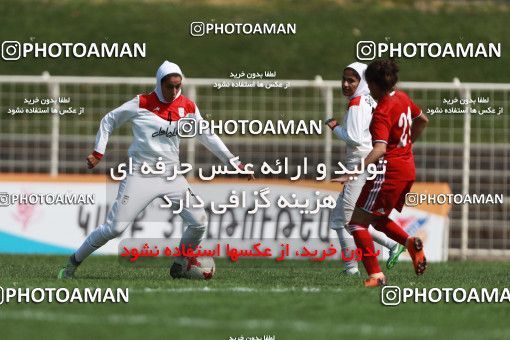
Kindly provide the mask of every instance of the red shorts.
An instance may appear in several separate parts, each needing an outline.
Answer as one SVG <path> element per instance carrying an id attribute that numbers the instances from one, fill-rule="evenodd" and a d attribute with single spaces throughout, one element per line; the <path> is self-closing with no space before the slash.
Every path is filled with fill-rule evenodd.
<path id="1" fill-rule="evenodd" d="M 404 206 L 406 194 L 409 192 L 415 180 L 409 180 L 409 181 L 385 179 L 384 176 L 378 176 L 373 180 L 366 182 L 356 203 L 356 206 L 368 212 L 378 215 L 389 215 L 393 208 L 400 212 Z"/>

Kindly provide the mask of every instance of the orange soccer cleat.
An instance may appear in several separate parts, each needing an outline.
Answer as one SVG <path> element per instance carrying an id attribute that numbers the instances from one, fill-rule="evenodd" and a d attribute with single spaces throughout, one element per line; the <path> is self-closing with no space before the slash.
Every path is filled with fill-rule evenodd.
<path id="1" fill-rule="evenodd" d="M 376 287 L 385 286 L 387 283 L 386 277 L 382 273 L 378 273 L 381 275 L 375 276 L 370 276 L 368 279 L 364 280 L 364 286 L 367 287 L 371 288 Z"/>
<path id="2" fill-rule="evenodd" d="M 416 237 L 409 237 L 406 242 L 406 247 L 412 259 L 414 268 L 417 275 L 422 275 L 427 267 L 427 263 L 423 249 L 423 244 L 420 238 Z"/>

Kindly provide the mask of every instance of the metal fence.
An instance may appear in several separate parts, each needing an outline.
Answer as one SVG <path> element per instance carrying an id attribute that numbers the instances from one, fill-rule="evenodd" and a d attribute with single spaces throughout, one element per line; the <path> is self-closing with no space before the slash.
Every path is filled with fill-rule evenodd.
<path id="1" fill-rule="evenodd" d="M 99 122 L 103 115 L 139 93 L 152 91 L 154 78 L 51 76 L 47 73 L 40 76 L 0 76 L 0 149 L 2 173 L 49 173 L 54 176 L 64 173 L 87 173 L 83 160 L 92 149 Z M 461 110 L 477 110 L 477 113 L 437 113 L 431 116 L 429 127 L 414 147 L 418 181 L 431 182 L 447 182 L 455 193 L 496 193 L 510 196 L 509 176 L 510 172 L 509 101 L 510 84 L 462 83 L 457 80 L 451 83 L 425 82 L 403 82 L 399 84 L 424 111 L 440 107 L 453 107 L 444 100 L 475 99 L 458 105 Z M 232 81 L 232 79 L 184 79 L 184 93 L 197 103 L 204 117 L 209 120 L 244 119 L 273 120 L 323 120 L 332 116 L 340 118 L 344 114 L 346 101 L 341 92 L 341 81 L 324 81 L 319 76 L 314 80 L 278 80 L 288 84 L 289 88 L 216 88 L 213 84 Z M 449 256 L 465 258 L 469 256 L 499 256 L 510 257 L 510 240 L 509 205 L 506 201 L 503 205 L 454 205 L 451 214 Z M 271 136 L 237 135 L 221 137 L 235 154 L 240 154 L 245 162 L 259 163 L 288 156 L 295 165 L 306 156 L 311 165 L 321 162 L 332 165 L 343 158 L 344 144 L 327 132 L 321 136 Z M 104 172 L 125 158 L 131 140 L 129 126 L 124 126 L 111 137 L 104 160 L 94 173 Z M 194 169 L 217 163 L 211 153 L 203 152 L 202 146 L 191 139 L 183 143 L 181 149 L 181 160 L 195 165 Z M 48 108 L 60 111 L 69 110 L 68 114 L 16 113 L 15 109 L 24 106 L 28 98 L 70 98 L 70 103 L 52 103 Z M 487 107 L 494 108 L 497 113 L 478 114 Z M 85 108 L 82 114 L 71 112 L 80 108 Z M 264 84 L 270 80 L 259 80 Z"/>

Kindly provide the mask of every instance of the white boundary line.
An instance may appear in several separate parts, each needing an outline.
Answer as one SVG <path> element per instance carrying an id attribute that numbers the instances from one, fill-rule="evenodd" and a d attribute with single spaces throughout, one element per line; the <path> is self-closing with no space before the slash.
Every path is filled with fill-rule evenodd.
<path id="1" fill-rule="evenodd" d="M 70 313 L 57 313 L 46 311 L 18 310 L 16 311 L 5 311 L 0 314 L 0 320 L 19 320 L 69 323 L 73 324 L 126 325 L 157 325 L 189 327 L 195 328 L 240 331 L 257 331 L 272 334 L 271 328 L 279 331 L 286 330 L 305 332 L 333 334 L 357 333 L 361 335 L 385 335 L 408 334 L 417 330 L 413 327 L 398 325 L 377 326 L 369 324 L 363 319 L 357 324 L 337 323 L 332 327 L 332 322 L 315 320 L 311 321 L 295 320 L 261 319 L 229 320 L 198 317 L 174 317 L 170 315 L 166 318 L 148 314 L 127 315 L 123 314 L 93 315 Z M 420 330 L 420 335 L 429 335 L 438 334 L 437 327 L 423 326 Z"/>
<path id="2" fill-rule="evenodd" d="M 341 288 L 330 288 L 324 289 L 317 287 L 284 287 L 264 288 L 242 287 L 210 288 L 212 287 L 180 287 L 174 288 L 170 287 L 166 288 L 129 288 L 129 292 L 136 294 L 141 293 L 145 294 L 150 293 L 219 293 L 288 293 L 292 292 L 309 293 L 316 293 L 325 292 L 338 293 L 344 290 Z"/>

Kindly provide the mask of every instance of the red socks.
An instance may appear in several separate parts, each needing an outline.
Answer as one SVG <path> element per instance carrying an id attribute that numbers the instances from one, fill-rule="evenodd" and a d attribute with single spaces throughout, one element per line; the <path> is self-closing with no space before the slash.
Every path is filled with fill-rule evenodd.
<path id="1" fill-rule="evenodd" d="M 355 241 L 357 248 L 362 249 L 362 260 L 367 273 L 370 275 L 381 272 L 377 257 L 373 255 L 375 252 L 373 239 L 368 230 L 368 226 L 357 224 L 351 224 L 349 226 Z M 378 230 L 384 233 L 389 237 L 399 243 L 405 246 L 406 245 L 406 241 L 409 236 L 400 226 L 386 216 L 377 217 L 372 224 Z"/>
<path id="2" fill-rule="evenodd" d="M 374 228 L 386 234 L 388 237 L 405 246 L 406 245 L 406 241 L 409 236 L 400 226 L 386 216 L 381 216 L 375 220 L 373 224 Z"/>
<path id="3" fill-rule="evenodd" d="M 372 237 L 369 233 L 366 227 L 356 225 L 352 226 L 351 224 L 351 230 L 354 229 L 352 232 L 357 248 L 362 249 L 362 259 L 364 266 L 366 270 L 369 275 L 381 272 L 377 257 L 372 254 L 375 254 L 374 243 Z M 367 253 L 372 255 L 366 256 Z"/>

